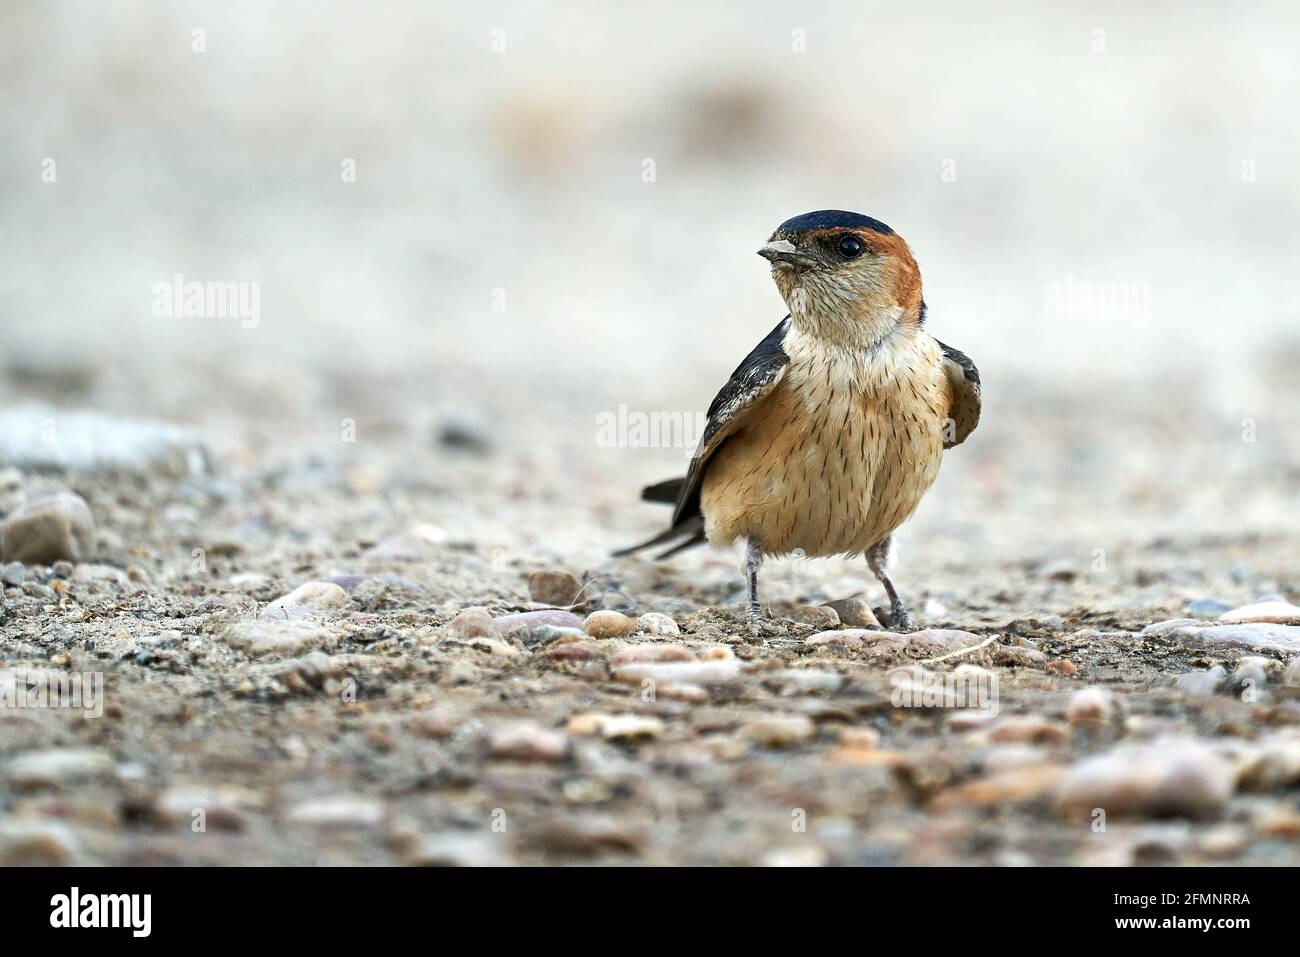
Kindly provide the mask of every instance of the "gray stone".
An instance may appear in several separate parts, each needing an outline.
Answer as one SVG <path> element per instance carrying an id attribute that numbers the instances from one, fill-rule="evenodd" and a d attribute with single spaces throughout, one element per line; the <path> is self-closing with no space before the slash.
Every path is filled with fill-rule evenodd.
<path id="1" fill-rule="evenodd" d="M 76 783 L 104 777 L 112 773 L 115 765 L 111 756 L 104 751 L 88 748 L 56 748 L 20 754 L 10 762 L 8 777 L 15 786 L 30 788 Z"/>
<path id="2" fill-rule="evenodd" d="M 375 827 L 382 823 L 387 813 L 386 806 L 382 800 L 361 795 L 342 794 L 304 801 L 293 806 L 287 811 L 287 818 L 291 823 L 326 828 L 360 828 Z"/>
<path id="3" fill-rule="evenodd" d="M 1189 614 L 1200 617 L 1215 618 L 1232 609 L 1231 604 L 1214 599 L 1199 599 L 1189 603 L 1185 609 Z"/>
<path id="4" fill-rule="evenodd" d="M 1217 665 L 1207 670 L 1178 675 L 1175 679 L 1175 685 L 1186 694 L 1198 697 L 1208 697 L 1219 691 L 1227 680 L 1227 673 L 1223 666 Z"/>
<path id="5" fill-rule="evenodd" d="M 542 610 L 539 611 L 519 613 L 501 616 L 495 619 L 495 624 L 502 634 L 508 634 L 518 629 L 530 630 L 543 626 L 550 626 L 558 628 L 575 628 L 585 633 L 585 620 L 571 612 L 559 610 Z"/>
<path id="6" fill-rule="evenodd" d="M 1234 648 L 1246 650 L 1259 649 L 1295 653 L 1300 651 L 1300 626 L 1258 623 L 1248 624 L 1218 625 L 1210 627 L 1181 629 L 1174 633 L 1188 642 L 1208 649 Z"/>
<path id="7" fill-rule="evenodd" d="M 30 564 L 51 564 L 59 560 L 80 561 L 90 557 L 94 547 L 94 523 L 87 503 L 78 495 L 67 491 L 50 494 L 28 502 L 6 517 L 1 530 L 3 559 L 7 562 L 18 561 Z"/>
<path id="8" fill-rule="evenodd" d="M 1080 762 L 1071 768 L 1059 788 L 1056 801 L 1063 810 L 1087 814 L 1099 809 L 1110 815 L 1182 816 L 1201 816 L 1222 810 L 1235 792 L 1236 768 L 1210 746 L 1196 739 L 1184 738 L 1165 738 L 1146 744 L 1125 744 Z"/>
<path id="9" fill-rule="evenodd" d="M 13 561 L 7 563 L 2 567 L 0 567 L 0 581 L 6 585 L 16 587 L 22 585 L 26 578 L 26 568 L 22 562 Z"/>
<path id="10" fill-rule="evenodd" d="M 315 581 L 305 583 L 287 594 L 269 603 L 260 613 L 260 617 L 284 620 L 322 615 L 345 607 L 349 601 L 347 593 L 338 584 Z"/>
<path id="11" fill-rule="evenodd" d="M 284 621 L 257 620 L 236 622 L 226 628 L 221 635 L 228 645 L 256 657 L 273 654 L 286 655 L 297 655 L 323 644 L 331 639 L 331 634 L 315 624 L 303 621 Z"/>
<path id="12" fill-rule="evenodd" d="M 477 866 L 495 867 L 509 865 L 512 861 L 506 851 L 507 844 L 502 835 L 461 833 L 452 833 L 425 835 L 416 838 L 402 853 L 402 862 L 409 866 L 459 867 Z"/>

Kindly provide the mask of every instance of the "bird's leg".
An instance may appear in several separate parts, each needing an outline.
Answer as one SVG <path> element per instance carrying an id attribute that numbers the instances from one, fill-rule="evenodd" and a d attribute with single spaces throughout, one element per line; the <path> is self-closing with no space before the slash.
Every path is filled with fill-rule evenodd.
<path id="1" fill-rule="evenodd" d="M 746 609 L 748 618 L 754 620 L 761 617 L 761 611 L 758 594 L 758 575 L 763 556 L 761 547 L 756 538 L 750 537 L 747 541 L 746 566 L 748 595 Z"/>
<path id="2" fill-rule="evenodd" d="M 910 631 L 912 627 L 910 616 L 889 575 L 888 565 L 892 541 L 890 537 L 868 549 L 866 556 L 869 566 L 884 587 L 891 602 L 890 624 L 893 630 L 903 632 Z"/>

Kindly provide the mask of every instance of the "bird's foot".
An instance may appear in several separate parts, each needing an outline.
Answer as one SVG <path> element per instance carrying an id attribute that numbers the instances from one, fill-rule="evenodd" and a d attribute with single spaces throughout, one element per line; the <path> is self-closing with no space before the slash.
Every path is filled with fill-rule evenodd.
<path id="1" fill-rule="evenodd" d="M 913 623 L 910 615 L 906 608 L 900 604 L 891 610 L 888 626 L 891 630 L 901 633 L 907 633 L 914 630 Z"/>
<path id="2" fill-rule="evenodd" d="M 905 633 L 915 630 L 910 614 L 906 608 L 901 603 L 888 608 L 877 606 L 872 609 L 882 629 L 901 633 Z"/>
<path id="3" fill-rule="evenodd" d="M 757 605 L 746 607 L 745 622 L 745 629 L 749 637 L 756 639 L 762 639 L 781 635 L 786 632 L 777 620 L 765 616 Z"/>

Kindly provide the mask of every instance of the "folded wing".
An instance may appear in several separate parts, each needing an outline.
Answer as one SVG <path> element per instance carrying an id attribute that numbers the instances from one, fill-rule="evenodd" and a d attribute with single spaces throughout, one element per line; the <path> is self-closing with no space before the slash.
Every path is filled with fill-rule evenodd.
<path id="1" fill-rule="evenodd" d="M 686 541 L 659 556 L 664 557 L 705 540 L 700 505 L 700 489 L 710 458 L 723 443 L 742 426 L 749 412 L 774 389 L 784 374 L 789 358 L 782 346 L 791 321 L 787 315 L 755 348 L 738 367 L 714 399 L 708 410 L 708 421 L 685 478 L 665 481 L 643 489 L 642 498 L 653 501 L 674 501 L 675 507 L 670 529 L 648 541 L 614 554 L 618 556 L 629 554 L 646 547 L 688 537 Z"/>
<path id="2" fill-rule="evenodd" d="M 943 353 L 944 368 L 952 396 L 949 414 L 952 424 L 951 430 L 945 433 L 944 449 L 948 449 L 960 444 L 973 432 L 979 421 L 981 410 L 981 384 L 978 369 L 966 354 L 938 341 Z"/>

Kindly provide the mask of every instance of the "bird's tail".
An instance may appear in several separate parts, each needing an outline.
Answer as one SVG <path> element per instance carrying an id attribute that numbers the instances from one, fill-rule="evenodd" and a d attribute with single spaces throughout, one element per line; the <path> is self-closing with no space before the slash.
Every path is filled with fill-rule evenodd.
<path id="1" fill-rule="evenodd" d="M 615 558 L 625 557 L 647 548 L 682 539 L 668 549 L 656 555 L 656 560 L 666 559 L 684 550 L 706 542 L 702 517 L 697 515 L 672 527 L 644 542 L 612 553 Z M 671 504 L 677 503 L 686 478 L 676 478 L 645 487 L 642 492 L 642 500 Z"/>
<path id="2" fill-rule="evenodd" d="M 679 477 L 644 487 L 641 494 L 642 500 L 669 504 L 675 504 L 680 496 L 681 491 L 686 481 L 685 477 Z"/>

